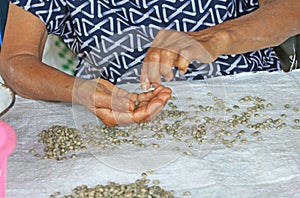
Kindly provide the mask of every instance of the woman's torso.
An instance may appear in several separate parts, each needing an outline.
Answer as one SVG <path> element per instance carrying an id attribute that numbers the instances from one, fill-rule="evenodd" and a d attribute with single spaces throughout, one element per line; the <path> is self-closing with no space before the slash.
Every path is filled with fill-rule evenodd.
<path id="1" fill-rule="evenodd" d="M 180 0 L 154 0 L 150 1 L 142 0 L 87 0 L 83 1 L 77 0 L 51 0 L 47 1 L 35 0 L 30 1 L 20 0 L 15 2 L 36 15 L 45 23 L 49 32 L 61 36 L 68 45 L 79 57 L 80 62 L 76 71 L 76 75 L 86 78 L 93 78 L 102 77 L 109 80 L 114 83 L 125 82 L 129 81 L 138 83 L 140 70 L 144 56 L 153 39 L 159 30 L 164 29 L 171 29 L 179 31 L 198 31 L 248 13 L 254 10 L 258 7 L 258 1 L 248 0 L 244 0 L 240 1 L 236 0 L 219 1 L 207 0 L 190 0 L 184 1 Z M 279 61 L 272 49 L 265 49 L 253 52 L 237 55 L 224 55 L 219 57 L 214 63 L 208 64 L 203 64 L 195 62 L 191 64 L 187 73 L 182 77 L 175 71 L 176 80 L 185 79 L 201 79 L 216 76 L 243 72 L 267 70 L 271 71 L 280 69 Z"/>

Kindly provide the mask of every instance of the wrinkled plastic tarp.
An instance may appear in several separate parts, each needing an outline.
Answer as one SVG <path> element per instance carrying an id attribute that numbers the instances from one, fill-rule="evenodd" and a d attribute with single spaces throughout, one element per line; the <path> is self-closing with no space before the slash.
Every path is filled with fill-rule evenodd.
<path id="1" fill-rule="evenodd" d="M 35 101 L 17 97 L 14 107 L 0 118 L 13 126 L 17 133 L 18 141 L 16 150 L 9 158 L 8 163 L 7 186 L 7 198 L 31 197 L 36 198 L 48 197 L 55 192 L 59 191 L 64 195 L 71 194 L 71 190 L 79 185 L 85 184 L 92 187 L 98 184 L 106 184 L 111 181 L 124 184 L 133 182 L 141 177 L 141 173 L 151 169 L 155 170 L 153 174 L 149 175 L 149 179 L 159 179 L 161 187 L 168 190 L 174 190 L 176 197 L 182 197 L 185 191 L 190 191 L 192 197 L 300 197 L 300 130 L 293 129 L 294 119 L 300 118 L 299 112 L 292 111 L 291 107 L 300 107 L 300 71 L 294 71 L 290 73 L 277 72 L 271 73 L 242 74 L 200 81 L 188 82 L 170 82 L 164 84 L 173 88 L 173 93 L 177 98 L 176 104 L 181 111 L 195 111 L 191 105 L 213 105 L 213 100 L 207 95 L 208 91 L 225 101 L 228 106 L 239 105 L 243 109 L 243 105 L 238 102 L 239 98 L 249 95 L 264 98 L 268 104 L 272 102 L 272 106 L 260 112 L 261 116 L 267 116 L 271 118 L 280 118 L 282 113 L 288 115 L 284 120 L 287 126 L 280 130 L 274 128 L 267 131 L 261 130 L 263 141 L 258 141 L 249 133 L 244 134 L 248 138 L 248 143 L 236 143 L 231 149 L 218 142 L 213 146 L 207 143 L 201 146 L 189 147 L 181 143 L 167 141 L 157 149 L 142 149 L 126 146 L 115 149 L 96 150 L 91 147 L 79 153 L 77 158 L 60 161 L 53 159 L 39 159 L 29 152 L 30 149 L 43 150 L 43 145 L 38 140 L 38 133 L 55 125 L 81 128 L 82 124 L 90 122 L 98 125 L 99 120 L 93 115 L 81 107 L 67 103 L 59 103 Z M 135 90 L 139 85 L 123 85 L 127 90 Z M 212 116 L 228 116 L 225 112 L 212 114 Z M 193 154 L 190 156 L 181 154 L 185 150 L 189 150 Z M 284 104 L 289 104 L 291 108 L 285 108 Z M 238 129 L 250 130 L 244 126 Z M 191 96 L 192 102 L 186 98 Z M 173 148 L 180 147 L 180 151 Z"/>

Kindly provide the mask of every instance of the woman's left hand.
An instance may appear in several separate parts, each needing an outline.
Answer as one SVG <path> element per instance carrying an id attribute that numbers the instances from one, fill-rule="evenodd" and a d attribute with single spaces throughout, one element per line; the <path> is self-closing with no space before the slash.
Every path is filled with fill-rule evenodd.
<path id="1" fill-rule="evenodd" d="M 212 62 L 216 57 L 212 53 L 214 48 L 213 43 L 208 41 L 212 36 L 205 34 L 199 34 L 199 32 L 181 32 L 170 30 L 160 30 L 156 36 L 151 46 L 148 50 L 143 63 L 141 74 L 141 84 L 143 90 L 149 89 L 151 85 L 155 87 L 161 84 L 161 75 L 164 76 L 165 80 L 170 80 L 173 78 L 173 74 L 172 70 L 174 66 L 177 67 L 181 74 L 185 73 L 191 61 L 196 60 L 200 61 L 204 63 Z"/>

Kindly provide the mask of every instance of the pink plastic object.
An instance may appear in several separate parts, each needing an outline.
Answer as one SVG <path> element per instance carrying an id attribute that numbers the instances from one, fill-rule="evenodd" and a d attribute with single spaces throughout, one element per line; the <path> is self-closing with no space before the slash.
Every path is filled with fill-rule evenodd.
<path id="1" fill-rule="evenodd" d="M 6 180 L 7 160 L 8 156 L 12 153 L 16 146 L 16 134 L 14 130 L 11 126 L 4 122 L 0 120 L 0 198 L 5 198 L 5 190 Z"/>

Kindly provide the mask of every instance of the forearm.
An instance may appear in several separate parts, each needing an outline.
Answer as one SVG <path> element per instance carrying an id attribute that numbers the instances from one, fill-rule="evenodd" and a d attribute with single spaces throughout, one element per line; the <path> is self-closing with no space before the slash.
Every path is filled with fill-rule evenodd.
<path id="1" fill-rule="evenodd" d="M 292 36 L 300 33 L 300 0 L 272 0 L 267 3 L 255 11 L 247 15 L 223 23 L 207 29 L 199 33 L 198 39 L 203 41 L 203 37 L 208 41 L 207 44 L 211 46 L 207 49 L 211 49 L 213 58 L 223 54 L 235 54 L 242 53 L 279 45 L 287 39 Z"/>
<path id="2" fill-rule="evenodd" d="M 57 101 L 72 102 L 72 95 L 75 77 L 70 76 L 59 71 L 49 66 L 43 64 L 35 57 L 31 55 L 27 54 L 20 54 L 22 55 L 17 55 L 1 62 L 2 67 L 1 67 L 0 71 L 6 83 L 20 96 L 32 99 L 40 100 L 53 101 Z"/>
<path id="3" fill-rule="evenodd" d="M 72 102 L 73 91 L 74 85 L 75 77 L 65 74 L 62 72 L 41 62 L 42 59 L 44 46 L 47 38 L 48 33 L 44 23 L 41 22 L 39 18 L 11 3 L 9 9 L 4 39 L 3 40 L 2 50 L 0 56 L 0 74 L 8 85 L 19 95 L 27 98 L 39 100 L 56 101 Z"/>

